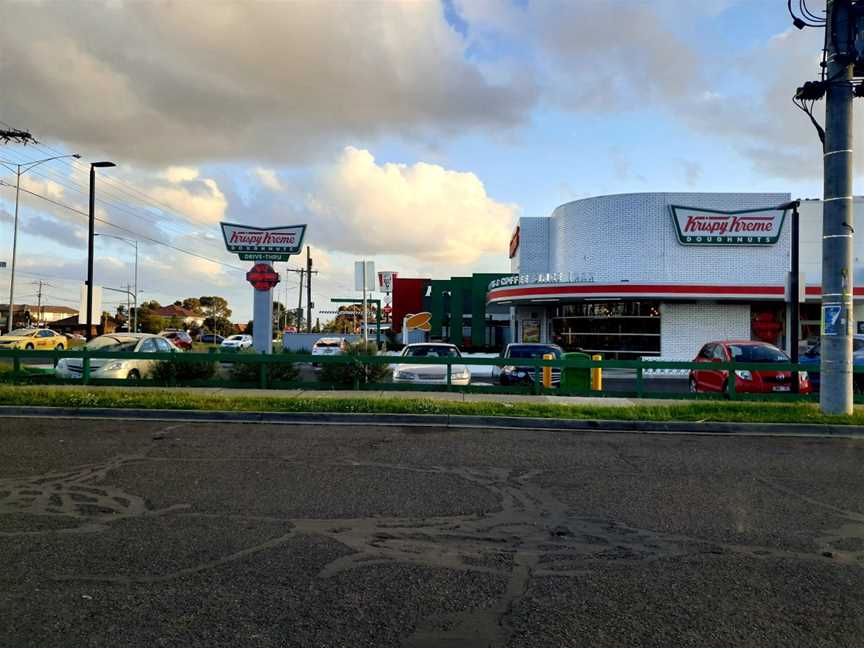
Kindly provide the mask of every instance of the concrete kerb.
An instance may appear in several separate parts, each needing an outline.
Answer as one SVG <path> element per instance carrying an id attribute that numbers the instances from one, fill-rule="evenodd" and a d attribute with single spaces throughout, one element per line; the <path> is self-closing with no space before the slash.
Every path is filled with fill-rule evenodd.
<path id="1" fill-rule="evenodd" d="M 0 418 L 71 418 L 108 420 L 186 422 L 257 423 L 291 425 L 359 425 L 493 429 L 660 434 L 687 434 L 838 437 L 864 438 L 864 426 L 722 422 L 598 420 L 432 414 L 412 414 L 300 412 L 247 412 L 191 410 L 38 407 L 17 406 L 0 406 Z"/>

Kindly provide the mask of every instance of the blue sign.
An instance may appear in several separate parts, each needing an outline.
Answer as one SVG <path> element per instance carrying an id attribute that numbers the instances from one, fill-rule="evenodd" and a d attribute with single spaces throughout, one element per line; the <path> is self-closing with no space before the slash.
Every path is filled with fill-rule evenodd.
<path id="1" fill-rule="evenodd" d="M 841 317 L 842 311 L 842 305 L 838 304 L 823 305 L 822 310 L 821 335 L 836 336 L 843 334 Z"/>

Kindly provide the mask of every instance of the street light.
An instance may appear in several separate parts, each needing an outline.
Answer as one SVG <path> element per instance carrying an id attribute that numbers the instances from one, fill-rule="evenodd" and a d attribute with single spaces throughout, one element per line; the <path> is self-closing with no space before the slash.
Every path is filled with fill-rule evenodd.
<path id="1" fill-rule="evenodd" d="M 95 168 L 103 168 L 116 167 L 115 163 L 108 161 L 90 163 L 89 207 L 88 250 L 87 298 L 86 329 L 85 335 L 88 340 L 91 338 L 92 330 L 92 311 L 93 289 L 93 263 L 95 224 Z"/>
<path id="2" fill-rule="evenodd" d="M 59 159 L 72 158 L 79 159 L 81 155 L 75 154 L 60 155 L 21 164 L 17 163 L 0 160 L 0 164 L 16 174 L 16 191 L 14 221 L 13 232 L 13 243 L 10 284 L 7 331 L 11 333 L 13 325 L 14 291 L 14 285 L 16 264 L 17 248 L 18 217 L 19 209 L 20 185 L 21 176 L 41 164 L 50 161 Z"/>
<path id="3" fill-rule="evenodd" d="M 138 298 L 138 241 L 110 234 L 102 233 L 95 233 L 94 236 L 102 236 L 122 241 L 134 246 L 135 252 L 134 275 L 134 309 L 132 332 L 137 332 Z"/>

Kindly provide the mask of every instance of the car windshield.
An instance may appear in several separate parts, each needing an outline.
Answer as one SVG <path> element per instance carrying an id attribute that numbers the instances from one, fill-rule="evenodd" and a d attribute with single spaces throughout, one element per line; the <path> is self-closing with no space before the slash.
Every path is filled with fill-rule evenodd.
<path id="1" fill-rule="evenodd" d="M 404 354 L 407 357 L 460 357 L 459 351 L 456 347 L 442 346 L 428 346 L 406 347 Z"/>
<path id="2" fill-rule="evenodd" d="M 321 348 L 334 348 L 334 347 L 338 348 L 340 345 L 340 341 L 318 341 L 314 346 Z"/>
<path id="3" fill-rule="evenodd" d="M 90 341 L 84 346 L 89 350 L 98 350 L 116 352 L 121 352 L 134 351 L 139 340 L 135 338 L 128 338 L 108 336 L 101 336 Z"/>
<path id="4" fill-rule="evenodd" d="M 759 345 L 729 345 L 729 349 L 731 353 L 733 362 L 758 362 L 785 363 L 791 362 L 789 357 L 781 350 L 767 346 Z"/>
<path id="5" fill-rule="evenodd" d="M 21 328 L 23 329 L 15 329 L 9 334 L 12 336 L 24 337 L 32 335 L 38 330 L 36 329 L 27 329 Z"/>
<path id="6" fill-rule="evenodd" d="M 240 335 L 233 335 L 228 338 L 227 339 L 231 341 L 240 341 L 244 339 L 244 336 Z"/>
<path id="7" fill-rule="evenodd" d="M 558 348 L 547 346 L 518 346 L 509 348 L 508 357 L 515 358 L 542 358 L 543 355 L 548 354 L 553 354 L 557 358 L 561 358 L 561 352 Z"/>

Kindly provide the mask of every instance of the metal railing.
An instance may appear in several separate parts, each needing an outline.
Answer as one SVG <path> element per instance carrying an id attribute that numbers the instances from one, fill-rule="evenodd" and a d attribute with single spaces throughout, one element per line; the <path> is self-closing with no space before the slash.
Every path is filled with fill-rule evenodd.
<path id="1" fill-rule="evenodd" d="M 799 394 L 791 391 L 792 376 L 789 391 L 754 394 L 738 388 L 744 381 L 736 375 L 736 371 L 806 372 L 811 375 L 819 372 L 819 364 L 762 363 L 703 363 L 684 361 L 636 360 L 544 359 L 536 358 L 408 357 L 384 355 L 357 355 L 313 356 L 308 354 L 286 353 L 262 354 L 239 352 L 219 352 L 216 348 L 206 352 L 147 353 L 94 351 L 82 349 L 57 351 L 23 350 L 0 350 L 0 364 L 11 365 L 11 371 L 0 372 L 0 381 L 46 384 L 142 384 L 236 387 L 330 389 L 375 390 L 448 391 L 491 393 L 649 397 L 654 398 L 726 398 L 737 400 L 805 401 L 818 399 L 818 394 Z M 165 362 L 180 366 L 188 363 L 213 364 L 231 373 L 231 366 L 248 365 L 246 379 L 240 380 L 229 377 L 196 379 L 171 376 L 157 381 L 145 375 L 135 381 L 99 378 L 92 366 L 93 361 L 102 359 Z M 660 392 L 652 389 L 646 373 L 672 369 L 689 371 L 694 369 L 725 372 L 725 392 L 692 393 L 686 388 L 679 392 Z M 453 365 L 505 367 L 514 365 L 530 369 L 529 385 L 453 385 Z M 443 384 L 412 384 L 369 380 L 374 366 L 401 364 L 446 366 L 445 378 Z M 568 387 L 566 378 L 568 370 L 582 370 L 588 372 L 593 368 L 625 370 L 631 374 L 632 389 L 591 389 L 589 380 L 583 375 L 583 387 Z M 337 380 L 283 380 L 272 376 L 274 368 L 314 364 L 324 367 L 343 367 L 350 378 Z M 26 366 L 27 361 L 51 360 L 54 367 L 62 359 L 81 359 L 80 377 L 64 379 L 49 373 L 34 373 L 38 369 Z M 543 387 L 542 370 L 545 366 L 562 370 L 561 386 Z M 855 367 L 856 380 L 864 381 L 864 367 Z M 257 370 L 254 380 L 247 379 L 253 367 Z"/>

